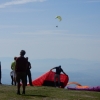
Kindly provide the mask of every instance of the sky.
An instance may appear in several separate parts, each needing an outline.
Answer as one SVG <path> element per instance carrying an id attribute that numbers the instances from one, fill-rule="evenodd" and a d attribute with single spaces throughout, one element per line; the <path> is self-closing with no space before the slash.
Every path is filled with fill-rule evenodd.
<path id="1" fill-rule="evenodd" d="M 71 58 L 85 60 L 96 61 L 100 62 L 100 10 L 100 0 L 0 0 L 0 47 L 1 45 L 0 52 L 0 57 L 10 57 L 19 56 L 20 50 L 23 50 L 22 49 L 26 51 L 26 55 L 24 56 L 28 56 L 31 59 L 50 59 L 48 58 L 55 59 Z M 58 19 L 55 19 L 56 16 L 61 16 L 63 20 L 59 22 Z"/>
<path id="2" fill-rule="evenodd" d="M 5 68 L 2 73 L 4 78 L 4 75 L 6 75 L 5 77 L 9 76 L 9 72 L 7 74 L 5 69 L 9 69 L 10 68 L 11 60 L 12 62 L 14 56 L 19 56 L 20 50 L 25 50 L 26 52 L 25 58 L 26 57 L 28 56 L 30 61 L 31 61 L 32 65 L 33 77 L 35 72 L 41 71 L 41 72 L 49 70 L 51 66 L 56 65 L 60 63 L 68 74 L 71 80 L 74 80 L 78 82 L 83 82 L 87 78 L 87 79 L 90 85 L 91 83 L 98 85 L 99 83 L 98 78 L 99 74 L 100 58 L 100 8 L 100 0 L 0 0 L 0 53 L 0 61 L 2 57 L 7 58 L 12 58 L 12 60 L 11 59 L 7 61 L 7 59 L 2 61 L 1 60 L 2 67 L 3 65 L 2 69 Z M 55 18 L 57 16 L 61 16 L 62 18 L 62 22 Z M 74 72 L 74 74 L 70 73 L 68 72 Z M 47 59 L 52 59 L 50 60 L 45 60 Z M 95 61 L 97 62 L 99 63 L 95 63 Z M 2 79 L 5 80 L 5 78 Z M 65 60 L 68 59 L 70 60 Z M 74 60 L 77 59 L 79 60 Z M 82 60 L 83 62 L 80 61 Z"/>

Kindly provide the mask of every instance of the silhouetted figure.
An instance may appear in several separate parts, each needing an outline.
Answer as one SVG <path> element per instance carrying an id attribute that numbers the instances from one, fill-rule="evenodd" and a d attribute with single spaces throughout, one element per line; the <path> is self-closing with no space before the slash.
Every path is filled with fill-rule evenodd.
<path id="1" fill-rule="evenodd" d="M 28 77 L 30 86 L 34 86 L 32 84 L 31 71 L 30 72 L 31 67 L 31 63 L 28 61 L 28 57 L 26 57 L 27 61 L 27 65 L 26 76 L 26 86 L 27 84 L 27 75 Z"/>
<path id="2" fill-rule="evenodd" d="M 22 85 L 23 89 L 22 94 L 25 94 L 25 90 L 26 84 L 25 83 L 26 75 L 27 61 L 25 57 L 23 56 L 27 53 L 23 50 L 21 50 L 20 55 L 21 56 L 17 58 L 16 63 L 15 72 L 16 70 L 16 74 L 17 88 L 17 94 L 20 95 L 20 80 L 22 80 Z"/>
<path id="3" fill-rule="evenodd" d="M 63 70 L 61 67 L 61 65 L 57 66 L 51 69 L 51 70 L 56 69 L 56 70 L 54 78 L 55 87 L 57 87 L 56 82 L 56 78 L 58 82 L 58 86 L 59 88 L 61 84 L 60 83 L 60 73 L 62 72 L 66 75 L 67 75 Z"/>
<path id="4" fill-rule="evenodd" d="M 2 84 L 1 81 L 1 61 L 0 64 L 0 84 Z"/>

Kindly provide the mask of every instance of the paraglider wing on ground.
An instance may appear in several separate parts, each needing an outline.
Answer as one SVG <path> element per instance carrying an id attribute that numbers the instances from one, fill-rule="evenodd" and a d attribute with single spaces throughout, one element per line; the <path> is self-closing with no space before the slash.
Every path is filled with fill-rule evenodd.
<path id="1" fill-rule="evenodd" d="M 54 76 L 55 72 L 51 71 L 50 71 L 48 72 L 47 72 L 38 78 L 32 81 L 33 85 L 36 86 L 50 86 L 54 87 L 55 86 L 54 81 Z M 69 77 L 64 74 L 60 74 L 61 87 L 64 88 L 68 82 L 69 81 Z"/>

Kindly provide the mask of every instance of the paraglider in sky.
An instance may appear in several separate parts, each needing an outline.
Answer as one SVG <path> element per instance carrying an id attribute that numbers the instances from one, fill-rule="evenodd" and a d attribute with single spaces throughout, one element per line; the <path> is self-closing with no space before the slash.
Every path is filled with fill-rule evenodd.
<path id="1" fill-rule="evenodd" d="M 61 16 L 56 16 L 55 18 L 59 20 L 60 22 L 62 20 Z"/>
<path id="2" fill-rule="evenodd" d="M 62 21 L 62 17 L 60 16 L 56 16 L 55 19 L 57 19 L 59 22 Z M 58 25 L 55 26 L 58 27 Z"/>

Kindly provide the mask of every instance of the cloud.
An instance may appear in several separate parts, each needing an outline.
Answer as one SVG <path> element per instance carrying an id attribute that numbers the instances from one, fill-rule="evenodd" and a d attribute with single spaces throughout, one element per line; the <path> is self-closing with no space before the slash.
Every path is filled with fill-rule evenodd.
<path id="1" fill-rule="evenodd" d="M 90 0 L 87 2 L 92 3 L 100 2 L 100 0 Z"/>
<path id="2" fill-rule="evenodd" d="M 11 0 L 13 1 L 2 3 L 4 4 L 0 4 L 0 8 L 4 8 L 8 6 L 15 5 L 24 4 L 34 2 L 43 2 L 47 0 Z"/>

